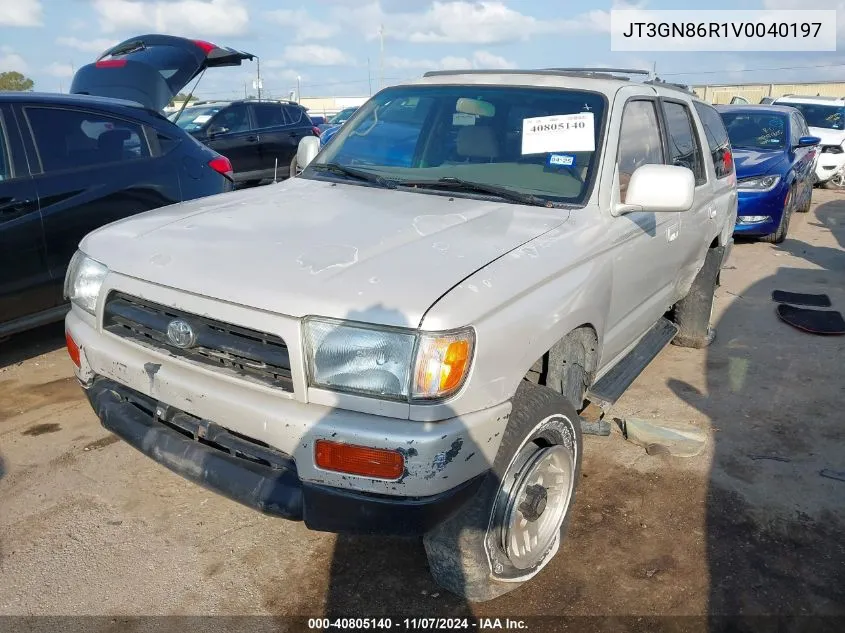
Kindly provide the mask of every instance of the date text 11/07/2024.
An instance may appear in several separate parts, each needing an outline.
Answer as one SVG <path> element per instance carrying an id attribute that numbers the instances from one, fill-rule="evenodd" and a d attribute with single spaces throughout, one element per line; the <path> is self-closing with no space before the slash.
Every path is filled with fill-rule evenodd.
<path id="1" fill-rule="evenodd" d="M 308 620 L 308 628 L 314 630 L 353 630 L 357 631 L 366 629 L 383 630 L 494 630 L 525 630 L 529 627 L 524 620 L 507 618 L 404 618 L 398 619 L 380 618 L 312 618 Z"/>

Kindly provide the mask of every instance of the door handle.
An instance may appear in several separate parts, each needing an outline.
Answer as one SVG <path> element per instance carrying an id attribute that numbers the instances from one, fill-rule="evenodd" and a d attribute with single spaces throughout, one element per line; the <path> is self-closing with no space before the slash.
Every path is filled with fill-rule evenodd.
<path id="1" fill-rule="evenodd" d="M 250 143 L 253 143 L 258 142 L 258 137 L 254 135 L 253 135 L 246 137 L 246 139 L 245 140 Z"/>
<path id="2" fill-rule="evenodd" d="M 4 203 L 0 203 L 0 213 L 19 212 L 25 207 L 32 204 L 33 201 L 29 199 L 19 200 L 21 199 L 14 199 Z"/>

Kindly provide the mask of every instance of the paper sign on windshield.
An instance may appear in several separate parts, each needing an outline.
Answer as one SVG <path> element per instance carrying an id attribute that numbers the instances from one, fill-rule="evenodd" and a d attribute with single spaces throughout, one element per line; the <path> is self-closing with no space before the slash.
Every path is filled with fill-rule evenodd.
<path id="1" fill-rule="evenodd" d="M 198 115 L 193 121 L 193 123 L 200 124 L 206 123 L 207 122 L 212 118 L 211 115 Z"/>
<path id="2" fill-rule="evenodd" d="M 590 152 L 595 150 L 594 121 L 594 115 L 590 112 L 529 118 L 523 119 L 522 142 L 522 155 L 557 152 Z"/>

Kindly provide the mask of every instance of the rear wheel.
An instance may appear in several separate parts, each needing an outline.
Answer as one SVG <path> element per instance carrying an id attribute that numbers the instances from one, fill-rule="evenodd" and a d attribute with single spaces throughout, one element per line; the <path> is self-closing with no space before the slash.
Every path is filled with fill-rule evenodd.
<path id="1" fill-rule="evenodd" d="M 444 588 L 472 602 L 486 601 L 513 590 L 535 575 L 553 558 L 566 531 L 580 470 L 582 443 L 579 418 L 568 400 L 548 388 L 523 380 L 513 400 L 513 408 L 493 466 L 477 495 L 455 515 L 425 535 L 424 543 L 433 577 Z"/>

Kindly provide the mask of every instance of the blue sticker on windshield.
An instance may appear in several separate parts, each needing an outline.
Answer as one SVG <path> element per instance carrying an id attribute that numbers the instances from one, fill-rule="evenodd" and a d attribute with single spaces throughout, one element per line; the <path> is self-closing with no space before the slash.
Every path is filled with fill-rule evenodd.
<path id="1" fill-rule="evenodd" d="M 576 162 L 576 157 L 572 154 L 564 154 L 552 153 L 548 155 L 547 162 L 547 167 L 553 169 L 559 169 L 569 167 L 574 167 Z"/>

